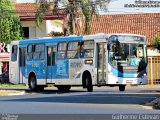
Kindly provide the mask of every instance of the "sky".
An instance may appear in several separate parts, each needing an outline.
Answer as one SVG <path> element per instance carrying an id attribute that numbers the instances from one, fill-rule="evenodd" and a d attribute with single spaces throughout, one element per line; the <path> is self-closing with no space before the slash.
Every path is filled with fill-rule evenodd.
<path id="1" fill-rule="evenodd" d="M 127 13 L 147 13 L 156 12 L 160 12 L 160 0 L 112 0 L 112 2 L 110 2 L 109 7 L 108 9 L 109 13 L 113 14 L 114 13 L 124 13 L 122 14 Z M 130 4 L 135 5 L 141 5 L 138 7 L 125 7 L 125 5 L 132 5 Z M 154 4 L 146 3 L 150 1 L 153 1 L 157 3 L 158 4 Z M 143 1 L 143 3 L 138 2 L 141 4 L 136 4 L 136 1 Z M 157 5 L 156 7 L 154 6 Z"/>
<path id="2" fill-rule="evenodd" d="M 108 12 L 100 11 L 101 14 L 121 14 L 136 13 L 147 13 L 156 12 L 160 12 L 160 0 L 111 0 L 111 2 L 109 4 L 108 8 Z M 138 2 L 141 4 L 137 4 L 142 6 L 137 7 L 123 7 L 126 5 L 137 5 L 136 2 L 136 1 L 141 1 L 146 3 L 143 3 Z M 154 4 L 147 3 L 148 2 L 150 1 L 157 2 L 156 6 L 157 4 L 157 7 L 156 8 L 150 5 L 156 5 Z M 36 0 L 20 0 L 18 1 L 25 2 L 33 2 Z M 144 7 L 144 5 L 147 5 L 151 7 L 147 8 L 149 7 Z"/>

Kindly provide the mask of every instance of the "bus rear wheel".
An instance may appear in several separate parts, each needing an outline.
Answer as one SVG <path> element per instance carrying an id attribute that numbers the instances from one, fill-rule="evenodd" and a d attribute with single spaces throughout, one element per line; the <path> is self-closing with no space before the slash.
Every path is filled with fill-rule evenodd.
<path id="1" fill-rule="evenodd" d="M 29 88 L 33 91 L 43 91 L 44 90 L 44 86 L 42 85 L 37 85 L 37 82 L 35 76 L 31 76 L 29 80 Z"/>
<path id="2" fill-rule="evenodd" d="M 37 84 L 35 76 L 31 76 L 29 80 L 29 88 L 34 91 L 36 90 Z"/>
<path id="3" fill-rule="evenodd" d="M 125 91 L 125 85 L 120 85 L 119 87 L 119 91 Z"/>
<path id="4" fill-rule="evenodd" d="M 63 92 L 68 92 L 70 90 L 71 86 L 72 85 L 59 85 L 61 86 L 56 86 L 58 90 L 58 91 Z"/>
<path id="5" fill-rule="evenodd" d="M 87 75 L 85 78 L 87 90 L 88 92 L 92 92 L 93 91 L 92 80 L 90 75 Z"/>

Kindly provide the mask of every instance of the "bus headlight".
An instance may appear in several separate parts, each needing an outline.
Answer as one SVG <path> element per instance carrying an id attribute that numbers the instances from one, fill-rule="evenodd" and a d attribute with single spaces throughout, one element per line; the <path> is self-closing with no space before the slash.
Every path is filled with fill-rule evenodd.
<path id="1" fill-rule="evenodd" d="M 140 77 L 143 78 L 147 76 L 147 74 L 145 73 Z"/>

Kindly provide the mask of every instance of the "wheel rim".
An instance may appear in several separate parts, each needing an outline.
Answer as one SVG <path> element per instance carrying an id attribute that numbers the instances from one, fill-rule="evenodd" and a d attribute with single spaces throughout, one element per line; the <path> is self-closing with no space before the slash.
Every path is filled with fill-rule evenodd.
<path id="1" fill-rule="evenodd" d="M 86 78 L 86 86 L 88 86 L 88 78 Z"/>
<path id="2" fill-rule="evenodd" d="M 30 85 L 32 90 L 33 88 L 34 90 L 36 82 L 34 78 L 31 78 Z"/>

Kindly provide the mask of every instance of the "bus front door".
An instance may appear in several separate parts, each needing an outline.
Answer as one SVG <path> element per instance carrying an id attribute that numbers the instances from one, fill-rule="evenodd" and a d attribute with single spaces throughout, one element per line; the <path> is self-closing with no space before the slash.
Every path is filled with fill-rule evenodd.
<path id="1" fill-rule="evenodd" d="M 102 85 L 106 83 L 106 43 L 98 43 L 97 46 L 97 54 L 98 52 L 97 57 L 97 83 L 101 85 Z"/>
<path id="2" fill-rule="evenodd" d="M 56 54 L 56 46 L 48 46 L 47 49 L 47 83 L 56 83 L 54 81 L 56 70 L 55 60 L 56 56 L 55 58 Z"/>

